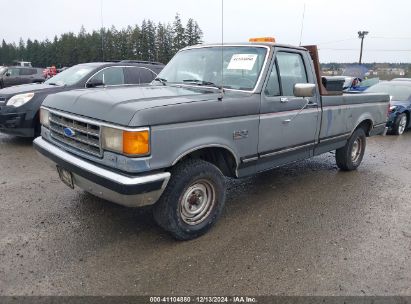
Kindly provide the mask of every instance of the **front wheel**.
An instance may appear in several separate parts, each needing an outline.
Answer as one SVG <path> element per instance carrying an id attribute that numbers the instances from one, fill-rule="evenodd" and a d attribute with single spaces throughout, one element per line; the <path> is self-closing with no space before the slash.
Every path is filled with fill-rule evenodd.
<path id="1" fill-rule="evenodd" d="M 408 121 L 407 117 L 405 113 L 399 114 L 395 121 L 393 129 L 393 133 L 396 135 L 402 135 L 406 129 L 407 127 Z"/>
<path id="2" fill-rule="evenodd" d="M 179 240 L 189 240 L 200 236 L 207 232 L 214 224 L 222 212 L 225 202 L 225 183 L 224 176 L 218 168 L 209 162 L 197 159 L 191 159 L 181 163 L 174 168 L 171 173 L 171 178 L 166 188 L 159 201 L 155 204 L 153 209 L 154 217 L 158 225 L 167 231 L 175 238 Z"/>
<path id="3" fill-rule="evenodd" d="M 336 161 L 337 165 L 341 170 L 346 171 L 351 171 L 357 169 L 361 163 L 365 152 L 366 144 L 366 135 L 364 129 L 359 128 L 354 131 L 344 147 L 336 150 Z"/>

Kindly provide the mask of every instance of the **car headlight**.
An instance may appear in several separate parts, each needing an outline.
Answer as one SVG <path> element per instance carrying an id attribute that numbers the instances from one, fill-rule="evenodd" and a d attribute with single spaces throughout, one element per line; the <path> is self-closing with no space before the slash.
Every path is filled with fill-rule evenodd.
<path id="1" fill-rule="evenodd" d="M 50 118 L 49 120 L 50 113 L 47 109 L 43 108 L 41 108 L 40 111 L 40 122 L 43 126 L 48 127 L 49 127 L 50 123 Z"/>
<path id="2" fill-rule="evenodd" d="M 150 137 L 149 130 L 147 129 L 133 131 L 114 128 L 103 126 L 101 135 L 102 139 L 102 148 L 108 150 L 131 156 L 139 156 L 148 155 L 150 152 Z"/>
<path id="3" fill-rule="evenodd" d="M 398 106 L 390 106 L 390 112 L 395 112 L 397 107 Z"/>
<path id="4" fill-rule="evenodd" d="M 19 107 L 25 104 L 29 101 L 34 97 L 34 93 L 23 93 L 25 94 L 20 94 L 16 95 L 9 99 L 9 100 L 7 103 L 8 107 L 9 106 Z"/>

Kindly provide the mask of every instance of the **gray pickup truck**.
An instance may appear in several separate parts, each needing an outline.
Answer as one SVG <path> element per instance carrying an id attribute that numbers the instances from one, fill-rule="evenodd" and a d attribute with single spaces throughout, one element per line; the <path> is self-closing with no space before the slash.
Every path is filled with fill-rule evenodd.
<path id="1" fill-rule="evenodd" d="M 154 220 L 179 240 L 192 239 L 205 233 L 214 224 L 221 213 L 226 199 L 225 177 L 241 178 L 336 149 L 336 163 L 341 170 L 354 170 L 361 164 L 366 145 L 366 137 L 384 133 L 390 96 L 383 94 L 343 95 L 342 90 L 327 91 L 319 72 L 318 54 L 315 47 L 298 47 L 269 43 L 254 42 L 222 45 L 203 45 L 185 48 L 177 54 L 150 85 L 135 87 L 104 88 L 92 90 L 78 90 L 51 95 L 45 99 L 40 114 L 42 126 L 41 136 L 34 140 L 34 147 L 55 165 L 62 181 L 71 187 L 77 186 L 99 197 L 130 207 L 153 205 Z"/>

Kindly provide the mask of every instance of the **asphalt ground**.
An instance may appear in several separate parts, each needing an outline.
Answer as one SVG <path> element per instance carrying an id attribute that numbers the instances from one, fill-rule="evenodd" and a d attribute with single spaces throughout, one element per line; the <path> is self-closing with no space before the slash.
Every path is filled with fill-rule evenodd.
<path id="1" fill-rule="evenodd" d="M 289 295 L 375 295 L 411 295 L 411 131 L 401 136 L 372 137 L 368 140 L 366 155 L 360 168 L 354 172 L 342 172 L 337 169 L 332 152 L 242 180 L 229 180 L 226 208 L 217 225 L 205 236 L 189 242 L 177 242 L 154 224 L 150 208 L 132 209 L 119 206 L 97 198 L 78 189 L 72 190 L 59 181 L 58 174 L 35 153 L 30 140 L 0 135 L 0 295 Z"/>

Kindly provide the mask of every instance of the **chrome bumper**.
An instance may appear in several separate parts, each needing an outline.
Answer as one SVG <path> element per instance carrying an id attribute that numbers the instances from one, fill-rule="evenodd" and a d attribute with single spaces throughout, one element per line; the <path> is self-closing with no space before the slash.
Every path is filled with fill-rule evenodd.
<path id="1" fill-rule="evenodd" d="M 59 166 L 71 172 L 73 177 L 73 181 L 75 185 L 99 197 L 127 207 L 137 207 L 154 204 L 160 197 L 166 187 L 171 175 L 169 172 L 165 172 L 141 176 L 131 176 L 114 172 L 108 169 L 93 164 L 63 150 L 51 144 L 40 137 L 33 141 L 34 148 L 43 156 L 54 164 Z"/>

